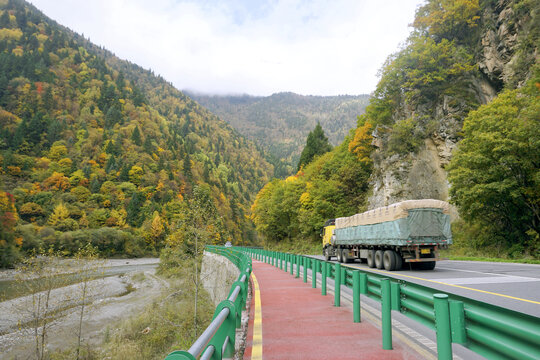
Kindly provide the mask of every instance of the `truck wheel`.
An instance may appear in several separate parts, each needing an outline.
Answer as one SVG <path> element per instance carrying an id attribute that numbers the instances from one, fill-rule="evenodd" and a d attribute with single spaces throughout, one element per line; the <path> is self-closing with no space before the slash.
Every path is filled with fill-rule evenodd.
<path id="1" fill-rule="evenodd" d="M 331 258 L 330 254 L 330 250 L 328 246 L 323 249 L 323 254 L 325 261 L 329 261 Z"/>
<path id="2" fill-rule="evenodd" d="M 342 253 L 342 249 L 341 248 L 337 248 L 336 252 L 337 256 L 337 261 L 340 263 L 344 262 L 343 261 Z"/>
<path id="3" fill-rule="evenodd" d="M 394 251 L 392 250 L 386 250 L 383 255 L 383 265 L 385 270 L 390 271 L 394 271 L 396 268 L 396 255 Z"/>
<path id="4" fill-rule="evenodd" d="M 377 250 L 375 253 L 375 265 L 377 269 L 382 269 L 383 267 L 383 251 L 381 250 Z"/>
<path id="5" fill-rule="evenodd" d="M 396 262 L 395 270 L 401 270 L 403 265 L 403 259 L 401 255 L 397 252 L 395 252 Z"/>
<path id="6" fill-rule="evenodd" d="M 369 268 L 374 268 L 375 266 L 375 250 L 368 250 L 367 257 L 367 264 Z"/>
<path id="7" fill-rule="evenodd" d="M 432 270 L 435 268 L 436 264 L 436 262 L 434 261 L 430 261 L 426 262 L 422 262 L 418 263 L 420 271 L 421 270 Z"/>

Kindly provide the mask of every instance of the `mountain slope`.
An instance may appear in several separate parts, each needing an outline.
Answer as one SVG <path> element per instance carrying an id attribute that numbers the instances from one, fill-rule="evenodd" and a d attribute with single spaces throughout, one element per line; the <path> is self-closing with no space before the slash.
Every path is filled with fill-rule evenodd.
<path id="1" fill-rule="evenodd" d="M 197 94 L 190 94 L 197 102 L 204 106 L 229 123 L 242 134 L 255 141 L 270 154 L 276 169 L 276 177 L 284 177 L 294 172 L 309 132 L 319 123 L 332 144 L 336 145 L 340 143 L 351 128 L 355 126 L 357 117 L 363 113 L 369 99 L 369 95 L 351 96 L 304 96 L 292 93 L 278 93 L 267 97 L 239 96 L 212 96 Z"/>
<path id="2" fill-rule="evenodd" d="M 221 228 L 211 230 L 216 242 L 225 237 L 238 242 L 252 230 L 244 215 L 255 193 L 269 178 L 273 171 L 251 142 L 161 78 L 135 65 L 120 59 L 49 19 L 31 5 L 21 0 L 0 1 L 0 159 L 2 189 L 13 194 L 20 219 L 18 230 L 23 250 L 52 245 L 69 253 L 104 228 L 121 244 L 111 251 L 107 244 L 95 242 L 105 252 L 123 252 L 131 255 L 162 247 L 169 235 L 175 231 L 195 187 L 203 188 L 213 200 L 221 218 Z"/>

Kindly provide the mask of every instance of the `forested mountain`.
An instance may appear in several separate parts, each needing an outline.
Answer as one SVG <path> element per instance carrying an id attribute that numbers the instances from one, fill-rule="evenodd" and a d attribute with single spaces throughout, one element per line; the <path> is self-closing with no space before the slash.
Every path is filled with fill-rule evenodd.
<path id="1" fill-rule="evenodd" d="M 276 169 L 276 177 L 284 177 L 294 173 L 308 134 L 319 122 L 332 145 L 338 145 L 356 123 L 357 116 L 363 114 L 369 99 L 369 95 L 351 96 L 347 95 L 339 96 L 304 96 L 288 92 L 274 94 L 268 97 L 240 96 L 213 96 L 197 94 L 189 94 L 192 98 L 229 123 L 242 134 L 255 141 L 270 155 L 269 159 L 274 165 Z"/>
<path id="2" fill-rule="evenodd" d="M 381 77 L 364 115 L 359 118 L 356 128 L 341 146 L 315 160 L 292 178 L 269 183 L 259 193 L 252 209 L 257 228 L 271 240 L 315 238 L 325 219 L 347 215 L 408 199 L 430 198 L 453 201 L 462 219 L 454 224 L 455 247 L 485 255 L 540 258 L 540 70 L 538 51 L 540 43 L 540 2 L 536 0 L 429 0 L 417 10 L 411 34 L 401 50 L 389 56 L 381 71 Z M 278 205 L 286 200 L 287 206 Z"/>
<path id="3" fill-rule="evenodd" d="M 161 248 L 167 243 L 184 241 L 182 229 L 193 193 L 201 194 L 216 207 L 221 221 L 207 232 L 215 242 L 248 240 L 252 231 L 250 223 L 245 216 L 254 195 L 274 171 L 251 142 L 160 77 L 131 63 L 118 59 L 114 55 L 52 21 L 31 5 L 21 0 L 0 0 L 0 185 L 3 191 L 0 195 L 1 236 L 0 251 L 3 265 L 13 262 L 18 252 L 41 248 L 52 248 L 70 254 L 89 241 L 105 255 L 124 254 L 135 256 Z"/>

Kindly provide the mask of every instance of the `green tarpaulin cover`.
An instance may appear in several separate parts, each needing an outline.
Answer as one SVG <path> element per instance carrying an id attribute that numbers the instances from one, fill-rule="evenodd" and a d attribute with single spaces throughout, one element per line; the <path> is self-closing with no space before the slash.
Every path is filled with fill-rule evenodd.
<path id="1" fill-rule="evenodd" d="M 371 245 L 408 245 L 407 240 L 422 243 L 440 243 L 451 244 L 452 238 L 450 227 L 450 216 L 446 214 L 438 208 L 409 209 L 407 217 L 375 224 L 352 226 L 339 229 L 337 228 L 333 231 L 336 237 L 335 244 L 342 245 L 364 244 Z"/>

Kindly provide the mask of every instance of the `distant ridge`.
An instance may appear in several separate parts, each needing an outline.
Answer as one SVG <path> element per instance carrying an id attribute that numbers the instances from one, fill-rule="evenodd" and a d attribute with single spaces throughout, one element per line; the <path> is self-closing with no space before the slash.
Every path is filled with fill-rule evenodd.
<path id="1" fill-rule="evenodd" d="M 300 95 L 290 92 L 277 93 L 267 97 L 244 95 L 208 95 L 186 92 L 190 97 L 230 124 L 242 134 L 255 141 L 269 154 L 269 159 L 274 165 L 276 170 L 275 175 L 280 178 L 289 175 L 296 169 L 296 165 L 305 143 L 307 135 L 315 126 L 319 122 L 330 141 L 334 146 L 342 142 L 351 129 L 356 127 L 357 116 L 362 114 L 369 101 L 369 95 L 313 96 Z"/>

